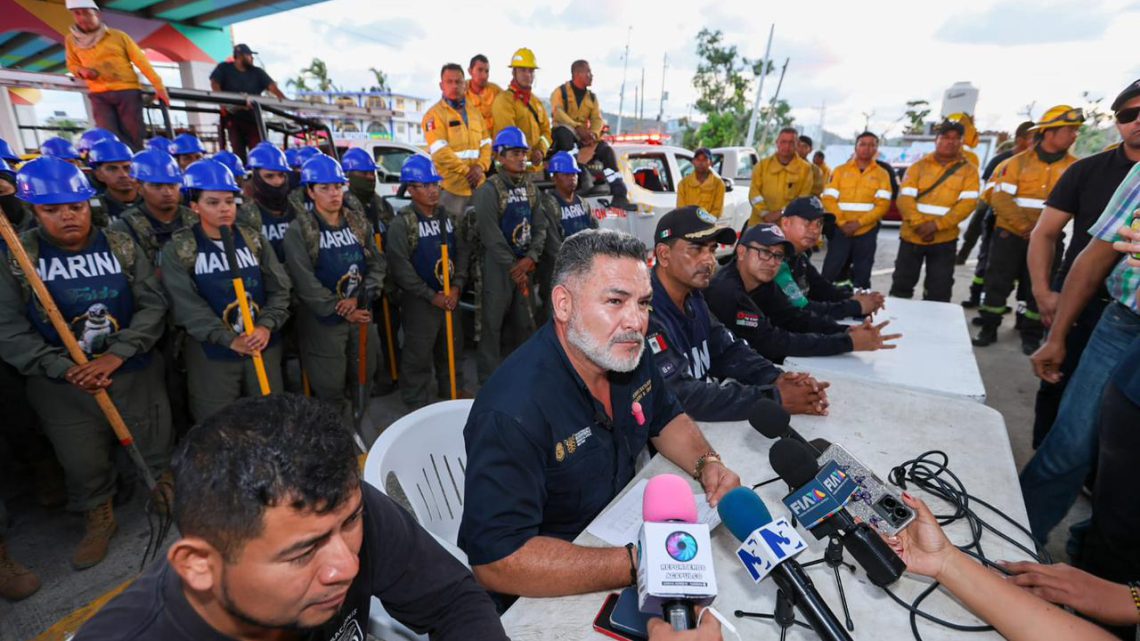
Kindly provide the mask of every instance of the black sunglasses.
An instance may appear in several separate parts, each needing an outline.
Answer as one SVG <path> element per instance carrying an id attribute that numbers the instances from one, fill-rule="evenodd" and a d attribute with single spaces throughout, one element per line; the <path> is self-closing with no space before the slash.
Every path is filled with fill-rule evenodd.
<path id="1" fill-rule="evenodd" d="M 1140 106 L 1139 106 L 1122 109 L 1115 114 L 1116 121 L 1120 124 L 1126 124 L 1135 121 L 1140 114 Z"/>

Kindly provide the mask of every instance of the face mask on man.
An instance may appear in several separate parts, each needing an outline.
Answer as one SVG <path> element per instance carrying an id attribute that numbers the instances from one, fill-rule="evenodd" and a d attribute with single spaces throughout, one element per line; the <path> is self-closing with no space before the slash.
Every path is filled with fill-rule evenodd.
<path id="1" fill-rule="evenodd" d="M 350 192 L 359 199 L 364 200 L 370 200 L 372 195 L 375 193 L 376 179 L 374 175 L 370 176 L 361 176 L 353 175 L 348 177 Z"/>

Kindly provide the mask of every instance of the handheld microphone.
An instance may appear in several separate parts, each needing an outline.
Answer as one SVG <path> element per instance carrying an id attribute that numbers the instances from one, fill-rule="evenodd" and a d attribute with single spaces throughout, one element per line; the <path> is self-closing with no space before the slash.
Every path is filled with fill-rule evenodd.
<path id="1" fill-rule="evenodd" d="M 852 641 L 852 638 L 819 594 L 803 569 L 792 557 L 806 549 L 806 545 L 786 519 L 781 518 L 775 521 L 759 496 L 745 488 L 735 488 L 726 494 L 717 506 L 723 523 L 742 544 L 737 553 L 745 568 L 757 584 L 767 576 L 771 576 L 779 588 L 791 601 L 797 610 L 823 641 Z"/>
<path id="2" fill-rule="evenodd" d="M 751 426 L 758 432 L 767 438 L 771 439 L 790 438 L 806 445 L 821 453 L 830 447 L 831 443 L 824 439 L 814 439 L 810 441 L 805 438 L 790 426 L 790 414 L 778 403 L 769 399 L 763 399 L 754 405 L 748 419 Z"/>
<path id="3" fill-rule="evenodd" d="M 882 587 L 897 581 L 905 571 L 905 564 L 866 522 L 857 522 L 843 506 L 851 496 L 848 486 L 855 484 L 833 472 L 839 468 L 833 461 L 822 473 L 813 450 L 801 443 L 785 438 L 774 443 L 768 455 L 772 466 L 792 491 L 782 500 L 796 518 L 818 539 L 835 536 L 864 570 L 873 584 Z"/>
<path id="4" fill-rule="evenodd" d="M 676 631 L 696 628 L 695 605 L 704 605 L 713 602 L 717 593 L 708 524 L 697 523 L 698 514 L 694 495 L 686 480 L 674 474 L 661 474 L 650 479 L 644 491 L 643 502 L 643 523 L 639 538 L 639 558 L 637 584 L 640 611 L 652 614 L 661 613 Z"/>

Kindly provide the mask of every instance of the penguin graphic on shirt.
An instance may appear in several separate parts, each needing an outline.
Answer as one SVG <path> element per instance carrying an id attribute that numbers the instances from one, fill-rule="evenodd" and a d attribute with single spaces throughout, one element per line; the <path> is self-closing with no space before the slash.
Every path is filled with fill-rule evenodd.
<path id="1" fill-rule="evenodd" d="M 363 280 L 363 278 L 358 265 L 352 264 L 341 278 L 337 281 L 337 294 L 339 299 L 346 299 L 354 297 Z"/>
<path id="2" fill-rule="evenodd" d="M 118 330 L 118 323 L 104 303 L 94 303 L 87 309 L 86 313 L 74 319 L 71 324 L 72 328 L 77 328 L 78 342 L 82 350 L 89 355 L 101 354 L 106 351 L 108 338 Z"/>

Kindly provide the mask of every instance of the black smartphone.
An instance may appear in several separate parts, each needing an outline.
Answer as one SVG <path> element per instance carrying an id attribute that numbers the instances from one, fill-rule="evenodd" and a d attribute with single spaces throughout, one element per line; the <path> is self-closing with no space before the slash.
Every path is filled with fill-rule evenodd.
<path id="1" fill-rule="evenodd" d="M 619 641 L 648 641 L 647 636 L 641 636 L 615 626 L 612 621 L 612 616 L 619 599 L 619 593 L 610 593 L 606 598 L 602 606 L 594 620 L 593 626 L 596 631 Z"/>

